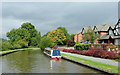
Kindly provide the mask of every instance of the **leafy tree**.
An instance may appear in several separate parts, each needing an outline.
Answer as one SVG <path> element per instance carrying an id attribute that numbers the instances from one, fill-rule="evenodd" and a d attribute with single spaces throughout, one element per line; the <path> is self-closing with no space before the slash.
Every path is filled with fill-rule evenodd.
<path id="1" fill-rule="evenodd" d="M 30 46 L 37 46 L 38 45 L 38 41 L 36 37 L 32 37 L 31 40 Z"/>
<path id="2" fill-rule="evenodd" d="M 18 41 L 15 43 L 21 46 L 21 48 L 28 48 L 28 42 L 23 39 Z"/>
<path id="3" fill-rule="evenodd" d="M 74 39 L 75 34 L 71 34 L 70 37 L 71 40 L 75 40 Z"/>
<path id="4" fill-rule="evenodd" d="M 99 38 L 99 35 L 94 32 L 91 28 L 88 28 L 87 33 L 86 31 L 83 35 L 83 39 L 84 41 L 88 41 L 93 44 L 96 39 Z"/>
<path id="5" fill-rule="evenodd" d="M 56 44 L 61 45 L 65 44 L 64 43 L 65 40 L 66 42 L 66 37 L 63 32 L 62 30 L 58 29 L 50 31 L 47 35 L 48 38 L 52 38 Z"/>
<path id="6" fill-rule="evenodd" d="M 24 43 L 28 44 L 24 46 L 27 47 L 27 45 L 30 46 L 30 45 L 33 46 L 38 46 L 39 42 L 40 44 L 41 33 L 36 30 L 34 26 L 35 25 L 31 25 L 33 24 L 26 22 L 28 23 L 23 23 L 20 28 L 16 29 L 12 29 L 11 31 L 7 33 L 7 37 L 11 40 L 9 40 L 11 44 L 12 43 L 16 42 L 14 43 L 19 42 L 23 40 L 26 41 Z M 23 45 L 22 47 L 24 47 Z"/>
<path id="7" fill-rule="evenodd" d="M 59 27 L 56 29 L 58 29 L 62 30 L 65 36 L 68 34 L 68 33 L 65 27 Z"/>
<path id="8" fill-rule="evenodd" d="M 65 27 L 59 27 L 56 29 L 58 29 L 62 30 L 64 34 L 66 37 L 66 39 L 63 43 L 63 45 L 66 45 L 67 41 L 71 39 L 70 34 L 69 36 L 68 32 Z"/>
<path id="9" fill-rule="evenodd" d="M 51 48 L 55 46 L 57 44 L 53 42 L 55 41 L 54 40 L 50 38 L 46 37 L 42 37 L 44 38 L 41 38 L 40 45 L 40 47 L 43 51 L 46 47 L 50 47 Z"/>

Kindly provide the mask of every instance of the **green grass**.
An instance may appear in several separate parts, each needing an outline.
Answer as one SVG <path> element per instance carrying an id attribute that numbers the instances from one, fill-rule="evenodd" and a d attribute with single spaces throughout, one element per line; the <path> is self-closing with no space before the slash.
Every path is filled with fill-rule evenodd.
<path id="1" fill-rule="evenodd" d="M 118 67 L 110 65 L 105 64 L 98 62 L 96 62 L 89 60 L 81 58 L 79 58 L 77 57 L 64 54 L 60 53 L 62 54 L 60 55 L 70 59 L 84 63 L 89 65 L 103 69 L 108 71 L 116 73 L 120 73 L 118 70 Z M 119 69 L 120 69 L 120 68 L 119 67 Z"/>
<path id="2" fill-rule="evenodd" d="M 39 48 L 25 48 L 21 49 L 17 49 L 13 50 L 2 51 L 1 50 L 0 55 L 5 54 L 16 51 L 28 50 L 31 49 L 41 49 Z"/>

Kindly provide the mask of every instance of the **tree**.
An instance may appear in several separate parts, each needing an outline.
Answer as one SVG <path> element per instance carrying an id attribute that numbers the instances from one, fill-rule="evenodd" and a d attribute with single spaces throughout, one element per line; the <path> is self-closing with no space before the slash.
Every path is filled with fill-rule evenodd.
<path id="1" fill-rule="evenodd" d="M 41 38 L 40 45 L 41 50 L 43 50 L 47 47 L 50 47 L 51 48 L 55 46 L 57 44 L 53 42 L 55 41 L 54 40 L 50 38 L 46 37 L 42 37 L 44 38 Z"/>
<path id="2" fill-rule="evenodd" d="M 71 40 L 75 40 L 74 39 L 75 34 L 71 34 L 70 37 Z"/>
<path id="3" fill-rule="evenodd" d="M 47 37 L 53 39 L 56 44 L 59 45 L 64 45 L 64 41 L 66 41 L 66 37 L 63 32 L 62 30 L 58 29 L 50 31 L 47 35 Z"/>
<path id="4" fill-rule="evenodd" d="M 13 29 L 9 32 L 7 32 L 7 36 L 10 40 L 9 39 L 10 43 L 14 43 L 15 41 L 15 43 L 21 40 L 24 40 L 28 45 L 28 46 L 32 45 L 30 46 L 38 46 L 39 42 L 40 44 L 41 33 L 36 30 L 34 26 L 35 25 L 31 25 L 33 24 L 26 22 L 28 23 L 23 23 L 20 28 L 16 29 Z"/>
<path id="5" fill-rule="evenodd" d="M 65 27 L 60 27 L 56 28 L 62 30 L 65 36 L 66 36 L 68 32 L 67 31 Z"/>
<path id="6" fill-rule="evenodd" d="M 84 41 L 88 41 L 93 44 L 98 37 L 99 39 L 99 35 L 94 32 L 91 28 L 88 28 L 87 32 L 84 33 L 82 38 L 83 38 Z"/>
<path id="7" fill-rule="evenodd" d="M 59 27 L 56 29 L 58 29 L 62 30 L 64 34 L 66 37 L 66 39 L 63 43 L 63 45 L 66 45 L 67 41 L 71 39 L 69 34 L 68 33 L 68 32 L 65 27 Z"/>

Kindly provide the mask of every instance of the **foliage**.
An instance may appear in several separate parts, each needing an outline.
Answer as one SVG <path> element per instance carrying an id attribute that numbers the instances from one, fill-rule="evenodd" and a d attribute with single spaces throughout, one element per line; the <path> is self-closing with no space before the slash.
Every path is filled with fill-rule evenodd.
<path id="1" fill-rule="evenodd" d="M 28 48 L 28 42 L 23 39 L 18 41 L 15 43 L 18 44 L 22 47 L 20 48 Z"/>
<path id="2" fill-rule="evenodd" d="M 89 27 L 87 31 L 87 32 L 84 33 L 82 37 L 84 41 L 89 41 L 90 43 L 94 43 L 97 38 L 99 38 L 99 35 L 98 34 L 93 31 L 95 30 L 93 30 Z"/>
<path id="3" fill-rule="evenodd" d="M 47 47 L 50 47 L 51 48 L 55 46 L 57 44 L 53 42 L 55 41 L 54 40 L 50 38 L 46 37 L 45 37 L 41 38 L 41 39 L 39 48 L 40 46 L 41 50 L 43 50 Z"/>
<path id="4" fill-rule="evenodd" d="M 77 50 L 88 50 L 89 49 L 91 44 L 75 44 L 74 48 Z"/>
<path id="5" fill-rule="evenodd" d="M 75 42 L 72 40 L 68 40 L 67 42 L 67 46 L 70 47 L 75 45 Z"/>
<path id="6" fill-rule="evenodd" d="M 70 37 L 71 40 L 74 40 L 74 36 L 77 34 L 71 34 Z"/>
<path id="7" fill-rule="evenodd" d="M 61 51 L 65 52 L 74 53 L 88 56 L 98 57 L 102 58 L 115 59 L 120 59 L 120 54 L 119 53 L 115 53 L 108 51 L 106 51 L 101 48 L 97 49 L 93 48 L 89 50 L 87 50 L 79 51 L 71 49 L 64 49 Z"/>
<path id="8" fill-rule="evenodd" d="M 62 30 L 64 34 L 66 37 L 66 39 L 63 43 L 63 45 L 66 45 L 67 41 L 71 39 L 71 37 L 68 33 L 68 32 L 65 27 L 59 27 L 56 29 L 58 29 Z"/>
<path id="9" fill-rule="evenodd" d="M 31 24 L 31 23 L 25 22 L 27 23 L 23 23 L 20 28 L 17 29 L 13 29 L 9 32 L 7 32 L 7 36 L 10 40 L 9 41 L 11 44 L 19 42 L 17 43 L 20 43 L 18 46 L 21 47 L 19 46 L 23 47 L 34 46 L 38 46 L 40 42 L 41 34 L 41 33 L 36 30 L 34 26 L 34 25 Z M 21 43 L 23 41 L 24 45 Z M 14 45 L 15 47 L 18 45 Z"/>
<path id="10" fill-rule="evenodd" d="M 47 35 L 47 37 L 53 39 L 54 40 L 54 44 L 55 43 L 58 45 L 64 45 L 64 43 L 66 40 L 66 36 L 64 34 L 62 30 L 58 29 L 50 31 Z"/>
<path id="11" fill-rule="evenodd" d="M 68 34 L 68 33 L 65 27 L 59 27 L 56 29 L 58 29 L 62 30 L 65 36 Z"/>
<path id="12" fill-rule="evenodd" d="M 3 42 L 2 43 L 2 50 L 5 50 L 14 49 L 10 42 L 5 41 Z"/>

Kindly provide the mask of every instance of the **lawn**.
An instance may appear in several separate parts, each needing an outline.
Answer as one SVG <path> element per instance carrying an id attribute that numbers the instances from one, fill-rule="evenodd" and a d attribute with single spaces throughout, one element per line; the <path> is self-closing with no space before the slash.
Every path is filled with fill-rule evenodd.
<path id="1" fill-rule="evenodd" d="M 119 68 L 115 66 L 105 64 L 97 62 L 96 62 L 89 60 L 81 58 L 79 58 L 77 57 L 64 54 L 60 53 L 62 54 L 60 55 L 70 59 L 84 63 L 89 65 L 103 69 L 111 72 L 118 73 L 120 74 L 120 72 L 119 73 L 118 68 L 120 70 L 120 66 Z"/>

